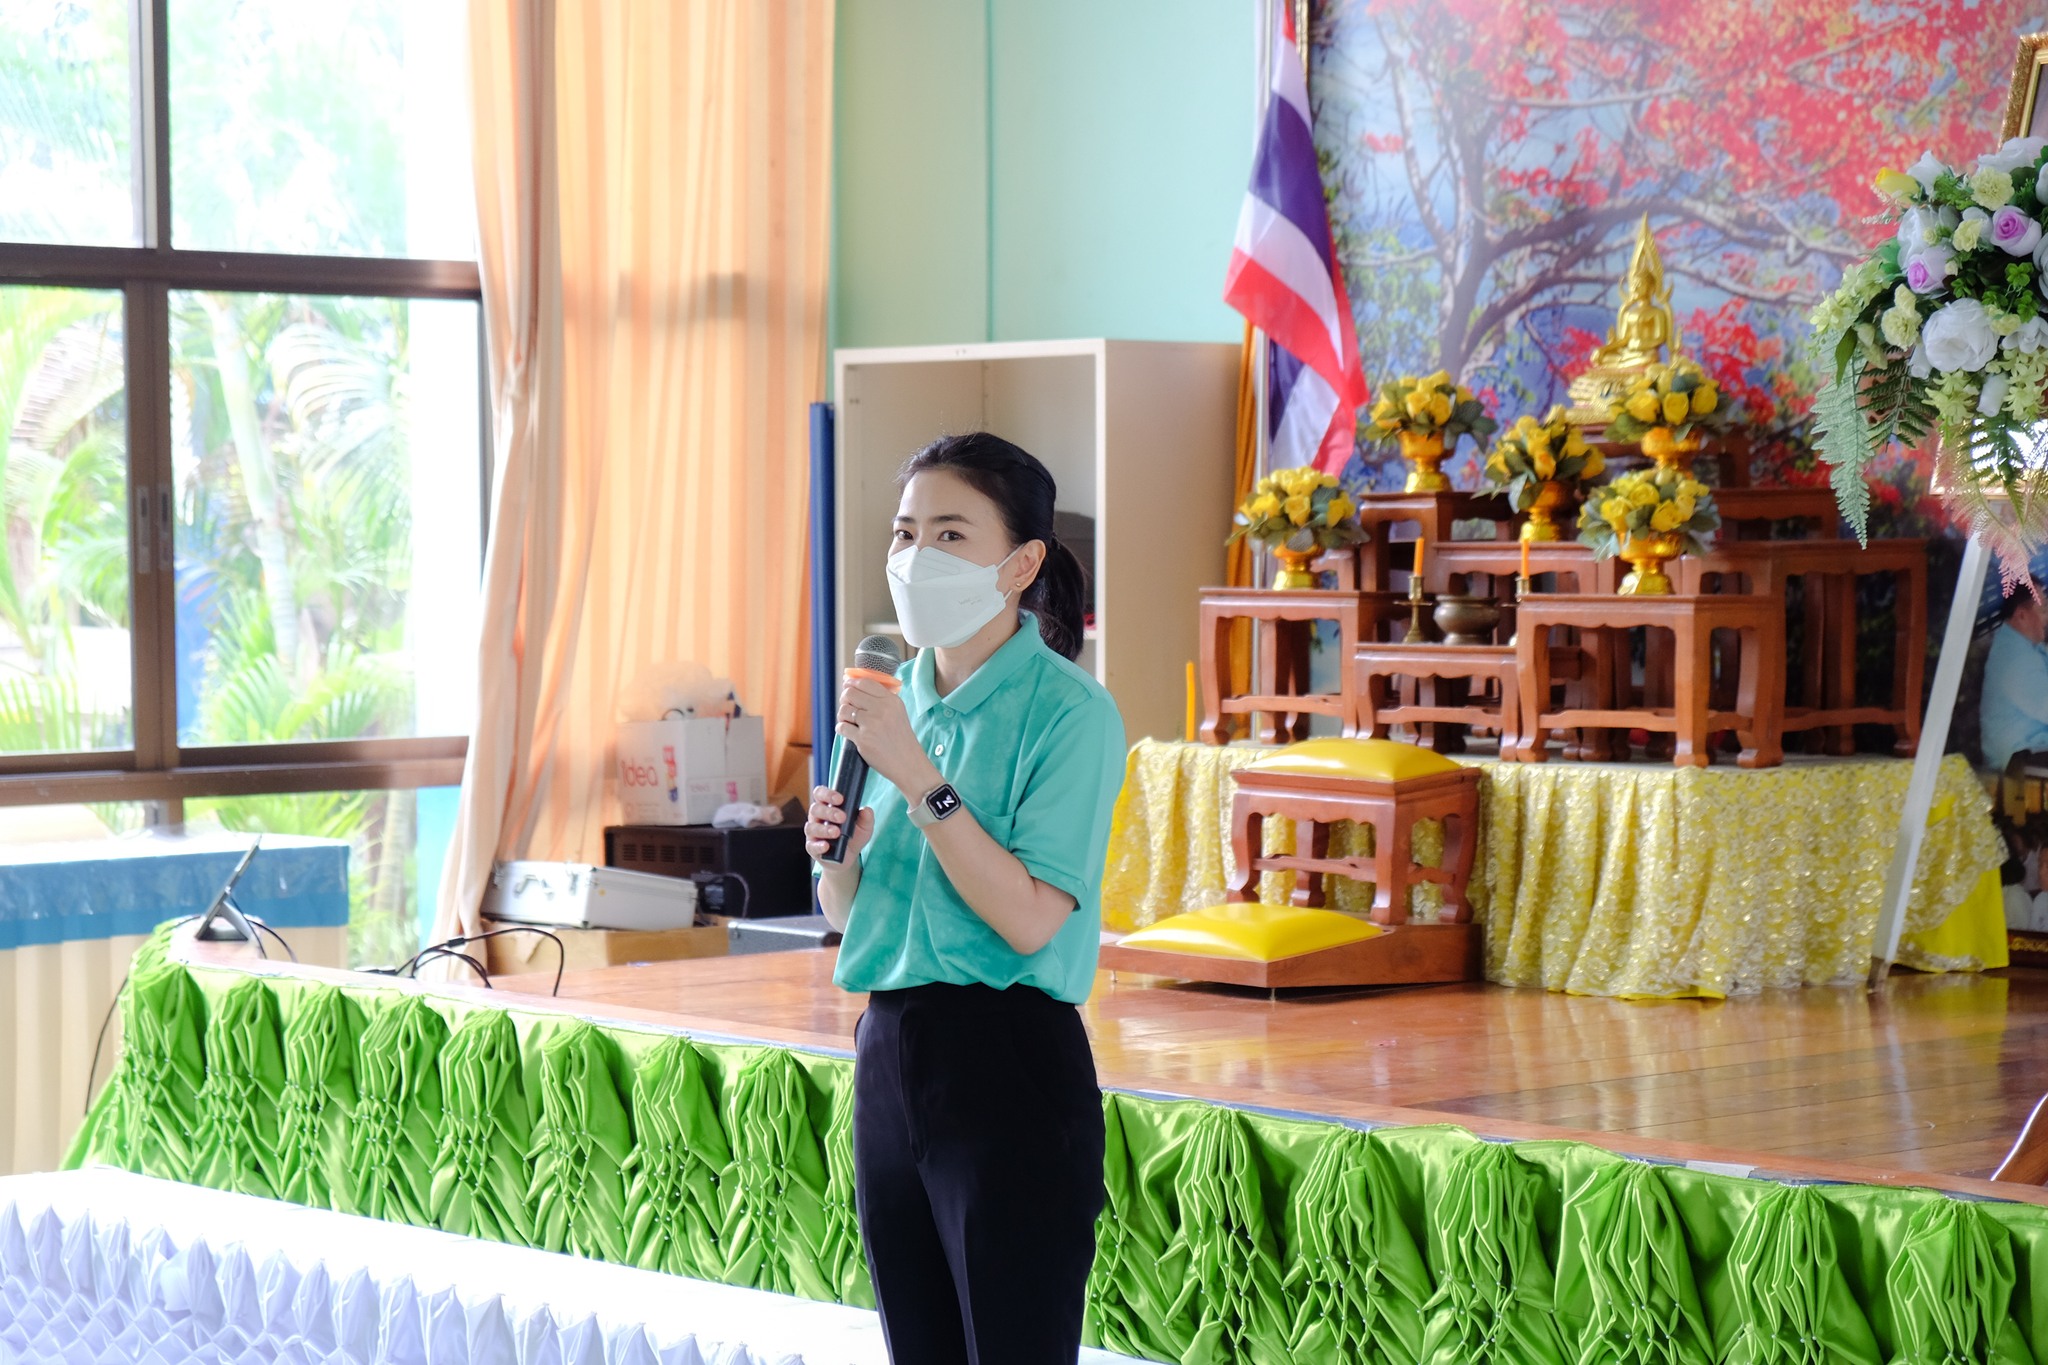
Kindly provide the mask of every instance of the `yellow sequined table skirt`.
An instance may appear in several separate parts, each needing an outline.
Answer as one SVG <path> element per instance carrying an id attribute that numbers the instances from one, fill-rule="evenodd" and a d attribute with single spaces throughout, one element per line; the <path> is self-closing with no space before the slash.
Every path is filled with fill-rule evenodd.
<path id="1" fill-rule="evenodd" d="M 1468 760 L 1482 769 L 1479 840 L 1470 894 L 1485 935 L 1486 977 L 1499 983 L 1614 996 L 1718 996 L 1740 991 L 1852 980 L 1863 977 L 1912 763 L 1906 759 L 1796 758 L 1767 770 Z M 1145 740 L 1132 749 L 1109 852 L 1102 907 L 1108 928 L 1125 931 L 1223 898 L 1230 873 L 1230 771 L 1271 751 Z M 1961 756 L 1945 759 L 1908 913 L 1902 960 L 1928 970 L 1975 970 L 1984 960 L 1952 952 L 1958 935 L 1934 933 L 1966 902 L 1973 918 L 1987 912 L 1981 884 L 2005 857 L 1983 789 Z M 1357 910 L 1369 903 L 1362 887 L 1339 886 L 1336 907 Z M 1293 831 L 1277 820 L 1268 826 L 1268 847 L 1286 847 Z M 1338 830 L 1333 847 L 1367 845 L 1370 832 Z M 1418 832 L 1418 857 L 1432 862 L 1438 845 Z M 1261 897 L 1278 901 L 1287 887 L 1269 875 Z M 1962 936 L 1977 942 L 2003 929 Z"/>

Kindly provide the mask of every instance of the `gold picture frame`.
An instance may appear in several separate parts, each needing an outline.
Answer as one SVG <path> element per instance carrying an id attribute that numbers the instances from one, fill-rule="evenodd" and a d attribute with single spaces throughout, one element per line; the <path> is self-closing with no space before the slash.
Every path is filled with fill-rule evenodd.
<path id="1" fill-rule="evenodd" d="M 2034 33 L 2020 37 L 2003 123 L 2002 139 L 2029 136 L 2036 125 L 2048 130 L 2048 111 L 2042 107 L 2044 93 L 2043 68 L 2048 66 L 2048 33 Z"/>

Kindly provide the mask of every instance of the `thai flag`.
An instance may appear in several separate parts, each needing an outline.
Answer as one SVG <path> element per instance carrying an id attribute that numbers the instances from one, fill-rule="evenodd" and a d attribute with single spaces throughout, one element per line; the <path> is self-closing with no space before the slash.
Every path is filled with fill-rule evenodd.
<path id="1" fill-rule="evenodd" d="M 1340 473 L 1354 449 L 1356 412 L 1370 397 L 1359 360 L 1355 328 L 1334 252 L 1316 154 L 1304 72 L 1298 56 L 1292 4 L 1279 3 L 1280 39 L 1273 44 L 1267 106 L 1249 186 L 1238 223 L 1223 299 L 1267 334 L 1269 467 L 1289 467 L 1311 463 L 1331 473 Z"/>

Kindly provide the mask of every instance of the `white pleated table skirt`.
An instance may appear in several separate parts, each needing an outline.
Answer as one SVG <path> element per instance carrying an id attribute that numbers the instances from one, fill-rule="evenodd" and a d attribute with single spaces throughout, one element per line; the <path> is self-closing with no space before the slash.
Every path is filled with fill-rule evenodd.
<path id="1" fill-rule="evenodd" d="M 0 1178 L 0 1364 L 98 1365 L 283 1362 L 288 1365 L 850 1365 L 887 1365 L 879 1321 L 870 1311 L 682 1278 L 102 1169 Z M 1128 1358 L 1084 1350 L 1084 1365 L 1110 1365 Z"/>

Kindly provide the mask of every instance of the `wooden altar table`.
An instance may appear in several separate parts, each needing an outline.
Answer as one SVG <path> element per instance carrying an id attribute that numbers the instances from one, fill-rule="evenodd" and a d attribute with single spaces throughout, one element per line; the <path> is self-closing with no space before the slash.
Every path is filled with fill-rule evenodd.
<path id="1" fill-rule="evenodd" d="M 1397 543 L 1386 537 L 1386 529 L 1397 525 L 1414 524 L 1428 542 L 1428 554 L 1433 556 L 1443 545 L 1473 543 L 1452 541 L 1452 527 L 1459 520 L 1481 520 L 1494 522 L 1496 543 L 1514 535 L 1514 515 L 1503 494 L 1448 491 L 1432 493 L 1363 494 L 1358 498 L 1357 516 L 1368 538 L 1353 549 L 1329 552 L 1315 563 L 1316 570 L 1334 573 L 1337 587 L 1387 591 L 1395 567 L 1390 548 Z M 1399 567 L 1406 569 L 1413 542 L 1409 542 Z"/>
<path id="2" fill-rule="evenodd" d="M 1505 614 L 1514 608 L 1512 590 L 1503 590 L 1501 584 L 1519 575 L 1522 553 L 1520 541 L 1448 541 L 1428 545 L 1423 586 L 1429 595 L 1471 592 L 1470 578 L 1486 576 Z M 1560 590 L 1588 594 L 1611 594 L 1617 589 L 1624 566 L 1618 558 L 1595 559 L 1592 547 L 1573 541 L 1530 542 L 1529 563 L 1532 580 L 1551 573 L 1557 576 Z"/>
<path id="3" fill-rule="evenodd" d="M 1826 751 L 1841 755 L 1854 752 L 1853 725 L 1860 723 L 1890 725 L 1896 734 L 1894 752 L 1903 758 L 1914 754 L 1919 740 L 1927 623 L 1927 559 L 1925 539 L 1877 539 L 1864 548 L 1847 540 L 1737 541 L 1676 561 L 1674 578 L 1680 593 L 1713 592 L 1735 577 L 1748 593 L 1785 600 L 1788 580 L 1802 576 L 1815 584 L 1806 595 L 1802 705 L 1787 707 L 1782 729 L 1788 733 L 1826 729 Z M 1859 706 L 1856 700 L 1856 578 L 1881 572 L 1896 575 L 1891 693 L 1882 705 Z"/>
<path id="4" fill-rule="evenodd" d="M 1355 676 L 1352 691 L 1359 707 L 1347 732 L 1363 738 L 1385 739 L 1392 725 L 1430 725 L 1433 749 L 1448 751 L 1434 728 L 1443 725 L 1483 726 L 1498 730 L 1503 753 L 1511 751 L 1519 739 L 1522 705 L 1518 687 L 1518 668 L 1514 649 L 1504 645 L 1456 645 L 1433 643 L 1364 643 L 1354 652 L 1351 668 Z M 1470 684 L 1492 681 L 1498 687 L 1498 700 L 1469 699 Z M 1414 696 L 1394 700 L 1392 679 L 1399 677 L 1415 680 Z"/>
<path id="5" fill-rule="evenodd" d="M 1762 488 L 1740 487 L 1715 488 L 1713 494 L 1722 522 L 1723 541 L 1767 539 L 1774 523 L 1801 521 L 1817 540 L 1835 540 L 1841 530 L 1840 513 L 1831 489 L 1824 487 L 1806 488 Z"/>
<path id="6" fill-rule="evenodd" d="M 1706 767 L 1710 760 L 1708 737 L 1713 730 L 1736 729 L 1744 746 L 1737 762 L 1744 768 L 1776 766 L 1782 759 L 1781 735 L 1784 662 L 1782 601 L 1778 598 L 1743 595 L 1620 596 L 1537 594 L 1520 603 L 1518 662 L 1525 705 L 1523 731 L 1516 755 L 1525 761 L 1544 762 L 1549 730 L 1568 728 L 1641 728 L 1675 735 L 1675 764 Z M 1669 710 L 1648 699 L 1639 707 L 1569 707 L 1551 712 L 1548 631 L 1555 626 L 1614 635 L 1636 626 L 1670 631 L 1675 638 L 1675 673 Z M 1716 629 L 1738 630 L 1744 639 L 1736 701 L 1732 712 L 1711 708 L 1711 636 Z"/>
<path id="7" fill-rule="evenodd" d="M 1349 731 L 1357 708 L 1349 662 L 1360 642 L 1381 637 L 1393 621 L 1407 617 L 1408 599 L 1391 593 L 1319 589 L 1266 589 L 1207 586 L 1200 591 L 1201 686 L 1204 712 L 1198 735 L 1210 744 L 1226 743 L 1226 717 L 1262 715 L 1266 722 L 1255 727 L 1255 738 L 1268 743 L 1307 739 L 1309 715 L 1333 715 Z M 1308 694 L 1308 649 L 1313 621 L 1334 620 L 1339 632 L 1339 691 L 1325 694 Z M 1250 692 L 1236 696 L 1229 693 L 1233 669 L 1232 623 L 1240 618 L 1267 622 L 1248 676 Z"/>

